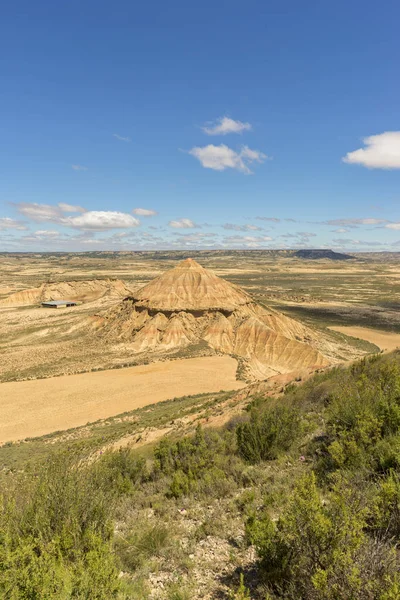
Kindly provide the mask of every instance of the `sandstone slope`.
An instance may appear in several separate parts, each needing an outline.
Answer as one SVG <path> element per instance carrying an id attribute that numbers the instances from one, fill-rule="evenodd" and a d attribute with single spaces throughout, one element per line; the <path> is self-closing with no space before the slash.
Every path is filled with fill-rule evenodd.
<path id="1" fill-rule="evenodd" d="M 263 379 L 282 373 L 287 373 L 304 368 L 316 368 L 328 366 L 335 349 L 311 329 L 284 315 L 255 303 L 249 294 L 217 276 L 190 258 L 178 264 L 175 268 L 156 278 L 133 295 L 128 296 L 118 305 L 101 315 L 96 315 L 91 323 L 96 335 L 105 336 L 109 339 L 129 342 L 133 353 L 152 353 L 161 354 L 203 343 L 213 351 L 240 357 L 245 366 L 249 377 L 255 379 Z"/>
<path id="2" fill-rule="evenodd" d="M 20 291 L 15 293 L 0 301 L 0 306 L 5 307 L 29 305 L 51 300 L 66 299 L 75 301 L 90 302 L 106 296 L 118 297 L 123 298 L 130 294 L 131 290 L 120 280 L 106 279 L 94 279 L 92 280 L 77 280 L 58 282 L 49 282 L 41 284 L 39 287 Z"/>

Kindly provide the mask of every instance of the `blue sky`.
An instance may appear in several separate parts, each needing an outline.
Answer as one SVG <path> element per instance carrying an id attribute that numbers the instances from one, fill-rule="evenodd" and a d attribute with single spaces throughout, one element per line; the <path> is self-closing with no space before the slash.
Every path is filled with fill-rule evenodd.
<path id="1" fill-rule="evenodd" d="M 351 0 L 332 3 L 307 0 L 254 1 L 152 2 L 73 0 L 66 2 L 17 0 L 2 6 L 0 28 L 0 106 L 2 157 L 0 168 L 0 250 L 47 250 L 328 247 L 346 250 L 400 250 L 400 109 L 400 47 L 398 41 L 400 3 L 393 1 Z"/>

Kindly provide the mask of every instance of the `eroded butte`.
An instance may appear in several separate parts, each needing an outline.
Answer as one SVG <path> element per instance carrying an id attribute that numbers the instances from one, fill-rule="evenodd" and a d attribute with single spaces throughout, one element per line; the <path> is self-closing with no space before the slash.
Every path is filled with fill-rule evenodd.
<path id="1" fill-rule="evenodd" d="M 312 329 L 278 312 L 256 303 L 251 296 L 238 287 L 222 279 L 210 270 L 204 268 L 193 259 L 185 259 L 174 268 L 159 276 L 132 295 L 127 296 L 122 302 L 103 313 L 89 318 L 92 334 L 112 340 L 129 342 L 131 350 L 137 354 L 160 354 L 183 348 L 197 347 L 202 344 L 216 352 L 235 356 L 241 361 L 245 376 L 250 379 L 263 379 L 282 373 L 287 373 L 304 368 L 313 369 L 324 367 L 335 361 L 335 346 Z"/>

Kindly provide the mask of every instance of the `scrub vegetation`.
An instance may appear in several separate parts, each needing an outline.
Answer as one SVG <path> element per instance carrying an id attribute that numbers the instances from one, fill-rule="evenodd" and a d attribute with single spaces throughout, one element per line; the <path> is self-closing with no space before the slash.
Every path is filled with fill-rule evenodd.
<path id="1" fill-rule="evenodd" d="M 88 456 L 81 447 L 70 444 L 42 459 L 3 474 L 0 507 L 0 597 L 11 600 L 68 599 L 123 600 L 207 598 L 267 600 L 394 600 L 400 597 L 399 558 L 400 526 L 400 353 L 369 357 L 349 367 L 319 373 L 305 383 L 289 385 L 282 397 L 252 397 L 245 411 L 219 429 L 197 427 L 193 435 L 160 440 L 145 457 L 129 447 Z"/>

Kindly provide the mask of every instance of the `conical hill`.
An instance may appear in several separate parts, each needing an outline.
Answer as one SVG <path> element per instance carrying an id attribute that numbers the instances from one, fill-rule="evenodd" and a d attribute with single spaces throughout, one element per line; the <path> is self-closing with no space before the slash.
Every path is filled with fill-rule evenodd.
<path id="1" fill-rule="evenodd" d="M 133 352 L 140 354 L 170 355 L 183 348 L 206 348 L 210 352 L 229 354 L 240 358 L 249 376 L 255 379 L 263 379 L 281 373 L 287 373 L 304 368 L 311 369 L 329 365 L 332 348 L 315 331 L 284 315 L 255 303 L 249 294 L 221 278 L 192 259 L 188 259 L 181 262 L 174 268 L 156 278 L 133 295 L 126 298 L 119 304 L 102 315 L 98 315 L 93 325 L 97 335 L 104 335 L 110 339 L 123 340 L 129 343 Z"/>
<path id="2" fill-rule="evenodd" d="M 137 305 L 160 311 L 171 311 L 186 310 L 190 311 L 219 310 L 232 311 L 239 307 L 253 302 L 251 297 L 239 288 L 220 278 L 211 271 L 204 268 L 194 260 L 189 258 L 179 263 L 176 267 L 157 277 L 134 295 Z"/>

